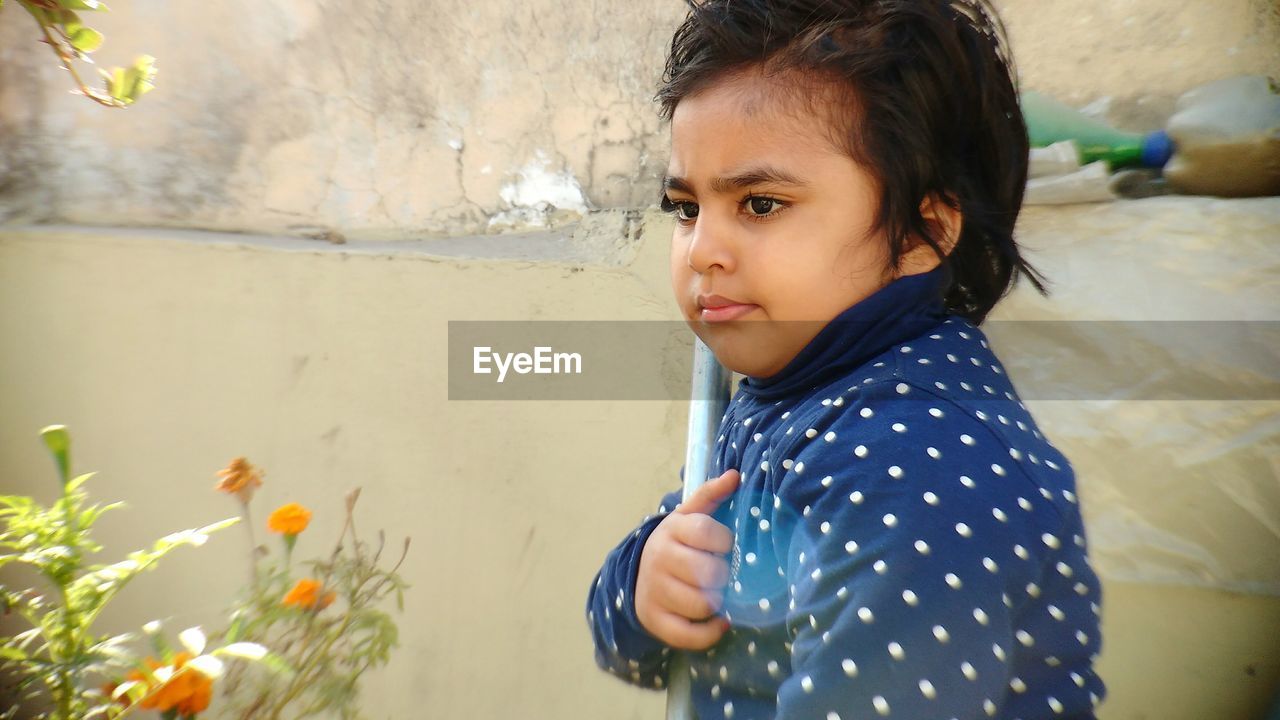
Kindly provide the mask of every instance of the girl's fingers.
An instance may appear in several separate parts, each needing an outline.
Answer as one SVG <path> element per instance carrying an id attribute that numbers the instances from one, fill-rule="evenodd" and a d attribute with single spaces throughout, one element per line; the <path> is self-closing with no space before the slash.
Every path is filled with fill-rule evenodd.
<path id="1" fill-rule="evenodd" d="M 657 600 L 660 608 L 678 615 L 692 621 L 705 619 L 715 614 L 722 607 L 723 601 L 720 591 L 705 590 L 669 576 L 659 583 Z"/>
<path id="2" fill-rule="evenodd" d="M 654 619 L 656 635 L 669 645 L 678 649 L 695 650 L 704 650 L 716 644 L 727 629 L 729 623 L 722 618 L 716 617 L 704 622 L 695 622 L 663 610 L 659 610 Z"/>
<path id="3" fill-rule="evenodd" d="M 698 488 L 688 500 L 679 504 L 673 512 L 688 514 L 697 513 L 712 514 L 724 500 L 733 494 L 736 490 L 740 480 L 740 472 L 735 469 L 730 469 L 718 477 L 710 479 Z"/>
<path id="4" fill-rule="evenodd" d="M 729 572 L 728 562 L 724 558 L 676 543 L 671 549 L 673 563 L 669 566 L 672 576 L 690 586 L 707 590 L 719 590 L 727 584 Z"/>
<path id="5" fill-rule="evenodd" d="M 696 550 L 711 553 L 726 554 L 732 550 L 734 538 L 733 531 L 709 515 L 701 514 L 692 514 L 668 518 L 673 536 L 680 543 Z"/>

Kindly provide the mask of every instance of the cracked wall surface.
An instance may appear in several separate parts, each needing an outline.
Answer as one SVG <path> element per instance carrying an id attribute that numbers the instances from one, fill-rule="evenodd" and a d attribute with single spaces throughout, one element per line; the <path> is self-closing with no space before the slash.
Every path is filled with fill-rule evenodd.
<path id="1" fill-rule="evenodd" d="M 95 57 L 101 65 L 126 64 L 141 51 L 159 57 L 158 89 L 127 111 L 108 111 L 67 92 L 71 85 L 21 9 L 11 3 L 0 11 L 0 221 L 179 227 L 348 239 L 397 240 L 563 226 L 592 211 L 653 205 L 666 159 L 666 133 L 651 102 L 671 33 L 685 12 L 680 1 L 605 2 L 455 3 L 408 0 L 356 4 L 291 0 L 168 3 L 157 0 L 119 0 L 92 19 L 108 40 Z M 1100 102 L 1129 125 L 1155 125 L 1167 115 L 1177 94 L 1193 85 L 1237 72 L 1280 72 L 1280 11 L 1268 0 L 1083 2 L 1069 5 L 1013 0 L 998 4 L 1010 29 L 1025 83 L 1076 103 Z"/>

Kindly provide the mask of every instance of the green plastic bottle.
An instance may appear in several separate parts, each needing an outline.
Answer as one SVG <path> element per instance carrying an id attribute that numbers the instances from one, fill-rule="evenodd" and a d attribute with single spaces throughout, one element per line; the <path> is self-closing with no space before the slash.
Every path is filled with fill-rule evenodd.
<path id="1" fill-rule="evenodd" d="M 1173 144 L 1166 132 L 1134 133 L 1121 131 L 1086 116 L 1074 109 L 1050 97 L 1034 91 L 1024 91 L 1021 95 L 1021 104 L 1032 147 L 1045 147 L 1062 140 L 1074 140 L 1080 150 L 1082 165 L 1104 159 L 1112 170 L 1136 166 L 1162 168 L 1173 153 Z"/>

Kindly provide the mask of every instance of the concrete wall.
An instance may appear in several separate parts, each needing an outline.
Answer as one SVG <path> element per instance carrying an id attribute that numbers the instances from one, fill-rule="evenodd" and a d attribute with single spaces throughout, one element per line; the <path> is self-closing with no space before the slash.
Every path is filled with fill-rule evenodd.
<path id="1" fill-rule="evenodd" d="M 303 236 L 336 232 L 353 239 L 407 239 L 569 224 L 589 209 L 641 207 L 656 202 L 658 176 L 665 167 L 664 135 L 651 100 L 671 33 L 684 11 L 677 0 L 485 3 L 404 0 L 350 5 L 298 1 L 191 3 L 119 0 L 109 13 L 88 14 L 108 38 L 96 57 L 100 65 L 125 64 L 142 51 L 159 58 L 158 88 L 128 112 L 109 112 L 66 92 L 71 85 L 19 6 L 6 7 L 0 20 L 0 220 L 182 227 Z M 1047 3 L 1036 0 L 1001 1 L 1025 84 L 1078 104 L 1091 103 L 1136 130 L 1160 126 L 1178 94 L 1195 85 L 1239 72 L 1280 73 L 1280 10 L 1266 0 Z"/>

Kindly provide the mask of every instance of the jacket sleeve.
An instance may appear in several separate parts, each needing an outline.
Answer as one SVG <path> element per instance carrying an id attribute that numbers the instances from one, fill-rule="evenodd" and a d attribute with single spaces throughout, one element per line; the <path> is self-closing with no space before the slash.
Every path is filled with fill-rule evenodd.
<path id="1" fill-rule="evenodd" d="M 788 448 L 777 495 L 792 519 L 774 541 L 785 564 L 790 597 L 786 619 L 792 670 L 779 689 L 776 719 L 891 717 L 981 718 L 994 715 L 1011 682 L 1007 659 L 1023 636 L 1016 623 L 1007 591 L 1038 578 L 1043 526 L 1055 522 L 1052 507 L 1038 507 L 1035 513 L 1019 510 L 1018 497 L 1035 494 L 1030 479 L 1022 474 L 997 435 L 959 406 L 903 384 L 867 387 L 852 397 L 854 405 Z"/>
<path id="2" fill-rule="evenodd" d="M 648 688 L 664 688 L 670 649 L 642 627 L 636 615 L 634 595 L 641 553 L 650 534 L 682 499 L 682 488 L 663 496 L 656 513 L 646 517 L 639 526 L 608 553 L 589 590 L 586 608 L 588 624 L 594 641 L 596 662 L 599 667 L 627 682 Z"/>

